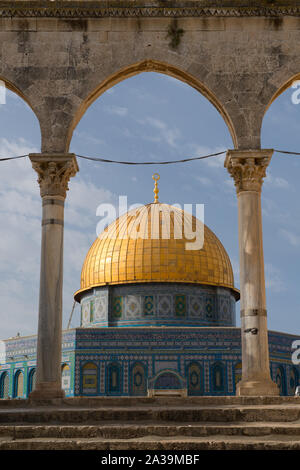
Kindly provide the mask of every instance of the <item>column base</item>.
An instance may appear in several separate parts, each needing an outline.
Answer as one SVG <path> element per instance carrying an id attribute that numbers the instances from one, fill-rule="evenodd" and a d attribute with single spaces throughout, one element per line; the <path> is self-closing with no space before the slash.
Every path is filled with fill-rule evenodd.
<path id="1" fill-rule="evenodd" d="M 242 380 L 237 384 L 236 389 L 236 395 L 239 396 L 279 396 L 279 389 L 277 385 L 270 379 L 263 380 Z"/>
<path id="2" fill-rule="evenodd" d="M 61 385 L 55 382 L 43 382 L 37 384 L 35 389 L 29 394 L 29 399 L 32 400 L 48 400 L 60 398 L 64 398 L 65 394 L 64 390 L 61 389 Z"/>

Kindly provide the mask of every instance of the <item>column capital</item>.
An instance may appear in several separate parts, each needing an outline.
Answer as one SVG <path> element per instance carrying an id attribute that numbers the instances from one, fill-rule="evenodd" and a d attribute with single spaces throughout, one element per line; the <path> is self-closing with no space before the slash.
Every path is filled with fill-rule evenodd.
<path id="1" fill-rule="evenodd" d="M 29 154 L 33 169 L 38 173 L 38 182 L 40 186 L 40 191 L 41 197 L 48 196 L 60 196 L 64 198 L 66 197 L 66 191 L 69 189 L 68 186 L 69 179 L 74 176 L 79 170 L 75 154 L 71 153 L 61 154 L 50 154 L 43 153 L 39 154 Z"/>
<path id="2" fill-rule="evenodd" d="M 233 178 L 236 187 L 237 193 L 244 191 L 253 191 L 260 192 L 262 187 L 263 179 L 266 175 L 266 170 L 270 162 L 273 153 L 273 149 L 259 149 L 257 150 L 228 150 L 224 164 L 225 167 Z"/>

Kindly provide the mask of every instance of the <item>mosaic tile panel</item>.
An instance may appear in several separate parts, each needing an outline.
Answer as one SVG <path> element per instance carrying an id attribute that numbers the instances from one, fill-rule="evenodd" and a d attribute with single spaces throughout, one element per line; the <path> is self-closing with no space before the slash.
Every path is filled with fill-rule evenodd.
<path id="1" fill-rule="evenodd" d="M 153 316 L 155 312 L 154 311 L 154 297 L 153 295 L 149 295 L 144 297 L 144 315 L 147 316 Z"/>
<path id="2" fill-rule="evenodd" d="M 187 306 L 186 303 L 186 296 L 184 295 L 176 295 L 175 298 L 175 313 L 176 317 L 185 317 L 186 315 Z"/>
<path id="3" fill-rule="evenodd" d="M 206 319 L 209 321 L 216 321 L 216 315 L 215 302 L 215 298 L 212 296 L 207 296 L 205 299 L 205 309 Z"/>
<path id="4" fill-rule="evenodd" d="M 189 315 L 192 318 L 204 319 L 204 306 L 203 297 L 201 296 L 190 296 L 190 300 L 189 305 L 190 306 Z"/>
<path id="5" fill-rule="evenodd" d="M 132 295 L 129 295 L 125 296 L 125 318 L 130 319 L 132 319 L 141 318 L 142 314 L 142 300 L 141 296 Z"/>
<path id="6" fill-rule="evenodd" d="M 81 319 L 82 326 L 85 326 L 90 323 L 90 301 L 86 301 L 82 306 L 82 321 Z"/>
<path id="7" fill-rule="evenodd" d="M 96 322 L 100 322 L 106 320 L 108 315 L 108 295 L 103 294 L 105 295 L 96 296 L 95 298 L 94 305 L 94 321 Z"/>
<path id="8" fill-rule="evenodd" d="M 159 295 L 158 298 L 158 315 L 162 317 L 170 316 L 172 313 L 172 296 L 170 295 Z"/>
<path id="9" fill-rule="evenodd" d="M 122 317 L 123 303 L 123 297 L 121 296 L 117 296 L 113 298 L 112 307 L 113 318 L 120 318 Z"/>
<path id="10" fill-rule="evenodd" d="M 223 322 L 229 322 L 231 319 L 231 305 L 230 298 L 222 297 L 220 295 L 219 302 L 219 320 Z"/>

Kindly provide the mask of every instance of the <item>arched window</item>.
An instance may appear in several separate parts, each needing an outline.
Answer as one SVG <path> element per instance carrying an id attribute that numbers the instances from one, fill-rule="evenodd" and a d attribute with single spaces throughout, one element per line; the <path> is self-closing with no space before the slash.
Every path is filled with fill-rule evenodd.
<path id="1" fill-rule="evenodd" d="M 92 363 L 86 363 L 82 368 L 82 394 L 87 395 L 97 395 L 98 390 L 98 369 L 96 364 Z"/>
<path id="2" fill-rule="evenodd" d="M 121 375 L 121 368 L 120 364 L 116 363 L 112 363 L 108 365 L 107 370 L 107 393 L 110 394 L 120 394 L 122 390 Z"/>
<path id="3" fill-rule="evenodd" d="M 62 367 L 61 371 L 62 379 L 62 389 L 65 390 L 69 389 L 71 385 L 70 383 L 71 379 L 71 373 L 69 365 L 65 364 Z"/>
<path id="4" fill-rule="evenodd" d="M 296 368 L 294 367 L 292 367 L 290 371 L 290 379 L 289 384 L 290 394 L 293 395 L 295 394 L 296 387 L 298 386 L 299 378 L 298 372 Z"/>
<path id="5" fill-rule="evenodd" d="M 177 390 L 182 388 L 182 384 L 181 381 L 178 376 L 174 373 L 170 371 L 167 371 L 160 374 L 155 381 L 154 388 L 154 389 L 159 390 Z"/>
<path id="6" fill-rule="evenodd" d="M 131 394 L 139 396 L 137 395 L 143 396 L 141 395 L 146 395 L 146 384 L 145 369 L 144 365 L 140 363 L 136 363 L 132 368 L 131 373 Z"/>
<path id="7" fill-rule="evenodd" d="M 34 390 L 36 383 L 36 369 L 34 368 L 35 369 L 31 369 L 28 376 L 28 395 Z"/>
<path id="8" fill-rule="evenodd" d="M 5 399 L 7 399 L 9 396 L 9 376 L 7 372 L 3 372 L 5 373 L 2 373 L 0 381 L 0 398 Z"/>
<path id="9" fill-rule="evenodd" d="M 286 379 L 285 372 L 282 366 L 278 366 L 276 370 L 276 374 L 275 381 L 278 386 L 280 392 L 280 396 L 281 395 L 285 396 L 287 394 L 286 391 Z"/>
<path id="10" fill-rule="evenodd" d="M 14 392 L 13 396 L 16 398 L 24 397 L 23 396 L 24 392 L 23 388 L 24 384 L 24 376 L 22 371 L 18 370 L 15 374 L 14 379 Z"/>
<path id="11" fill-rule="evenodd" d="M 202 395 L 203 393 L 203 387 L 202 370 L 201 366 L 197 363 L 191 363 L 188 365 L 187 374 L 187 378 L 188 394 L 191 395 Z"/>
<path id="12" fill-rule="evenodd" d="M 225 389 L 224 376 L 225 376 L 224 365 L 221 363 L 217 363 L 212 366 L 212 392 L 219 393 L 225 393 Z"/>

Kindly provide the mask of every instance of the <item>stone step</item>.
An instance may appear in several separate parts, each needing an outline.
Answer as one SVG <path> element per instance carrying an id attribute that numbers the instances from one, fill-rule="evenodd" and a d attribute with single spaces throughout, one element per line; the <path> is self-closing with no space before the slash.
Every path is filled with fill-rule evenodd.
<path id="1" fill-rule="evenodd" d="M 136 425 L 129 423 L 125 423 L 121 425 L 115 423 L 108 425 L 45 425 L 0 426 L 0 440 L 7 438 L 17 440 L 43 438 L 59 438 L 57 439 L 82 438 L 129 439 L 138 438 L 149 436 L 169 437 L 188 436 L 193 437 L 216 436 L 292 436 L 297 439 L 300 438 L 300 423 L 292 424 L 288 424 L 276 423 L 272 424 L 262 423 L 235 423 L 229 425 L 225 423 L 216 423 L 212 424 L 202 423 L 175 423 L 171 425 L 155 424 L 157 423 Z"/>
<path id="2" fill-rule="evenodd" d="M 61 399 L 36 400 L 22 399 L 0 399 L 0 408 L 14 408 L 35 407 L 40 405 L 53 406 L 87 407 L 89 408 L 119 406 L 142 406 L 146 405 L 157 406 L 171 405 L 178 406 L 188 405 L 207 406 L 225 406 L 276 405 L 300 405 L 300 397 L 290 396 L 239 397 L 237 396 L 198 396 L 180 397 L 170 396 L 166 397 L 162 396 L 156 397 L 105 397 L 73 397 Z"/>
<path id="3" fill-rule="evenodd" d="M 238 436 L 213 436 L 213 438 L 203 437 L 190 437 L 182 436 L 165 438 L 154 436 L 148 436 L 143 438 L 123 439 L 86 438 L 70 439 L 56 438 L 15 439 L 0 439 L 0 450 L 112 450 L 136 450 L 144 450 L 148 451 L 153 450 L 174 450 L 178 451 L 201 450 L 300 450 L 300 436 L 293 437 L 287 436 L 262 436 L 258 437 Z"/>
<path id="4" fill-rule="evenodd" d="M 205 406 L 190 405 L 180 406 L 146 406 L 128 407 L 82 408 L 61 407 L 21 408 L 14 409 L 12 408 L 0 409 L 0 424 L 18 423 L 51 423 L 56 424 L 75 423 L 94 424 L 105 421 L 116 422 L 120 423 L 127 422 L 154 422 L 158 423 L 177 422 L 269 422 L 293 422 L 300 419 L 300 406 L 290 405 L 281 406 L 277 405 L 261 406 Z"/>

